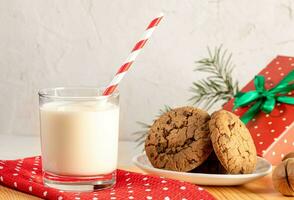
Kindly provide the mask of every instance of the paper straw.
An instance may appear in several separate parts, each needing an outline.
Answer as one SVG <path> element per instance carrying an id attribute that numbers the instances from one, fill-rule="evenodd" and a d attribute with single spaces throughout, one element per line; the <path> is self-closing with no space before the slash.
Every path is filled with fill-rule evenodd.
<path id="1" fill-rule="evenodd" d="M 146 29 L 143 35 L 137 43 L 136 43 L 131 52 L 124 63 L 121 66 L 118 70 L 116 74 L 110 83 L 105 90 L 104 89 L 103 95 L 109 95 L 113 93 L 120 82 L 126 74 L 130 67 L 132 65 L 136 58 L 140 53 L 146 43 L 151 36 L 157 26 L 163 17 L 163 13 L 162 13 L 152 20 Z"/>

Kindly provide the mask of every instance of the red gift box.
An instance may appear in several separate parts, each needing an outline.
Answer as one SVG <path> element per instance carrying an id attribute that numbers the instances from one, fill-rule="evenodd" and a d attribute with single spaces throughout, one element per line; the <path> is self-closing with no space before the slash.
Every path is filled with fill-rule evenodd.
<path id="1" fill-rule="evenodd" d="M 263 157 L 270 161 L 272 164 L 276 164 L 280 162 L 284 155 L 291 151 L 294 151 L 294 105 L 287 104 L 281 103 L 277 103 L 274 109 L 271 113 L 267 114 L 261 111 L 250 120 L 246 125 L 250 132 L 254 140 L 258 155 Z M 278 56 L 267 65 L 258 75 L 264 76 L 266 81 L 265 84 L 265 88 L 269 89 L 273 87 L 279 83 L 287 74 L 294 70 L 294 57 Z M 254 82 L 252 79 L 240 92 L 247 92 L 255 89 Z M 243 116 L 243 114 L 249 109 L 249 105 L 245 107 L 241 107 L 235 110 L 234 113 L 239 116 Z M 232 112 L 234 100 L 234 98 L 224 105 L 224 109 Z M 294 92 L 290 92 L 286 95 L 294 97 Z"/>

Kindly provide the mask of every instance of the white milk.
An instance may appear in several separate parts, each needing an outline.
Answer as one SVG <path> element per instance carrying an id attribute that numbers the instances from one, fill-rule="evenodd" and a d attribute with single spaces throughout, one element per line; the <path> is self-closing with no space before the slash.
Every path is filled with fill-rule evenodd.
<path id="1" fill-rule="evenodd" d="M 117 165 L 118 140 L 119 126 L 119 106 L 106 102 L 99 104 L 96 102 L 79 102 L 71 103 L 61 102 L 55 103 L 45 103 L 40 109 L 41 125 L 41 137 L 42 147 L 43 167 L 45 171 L 60 175 L 81 176 L 92 176 L 110 173 L 116 169 Z"/>

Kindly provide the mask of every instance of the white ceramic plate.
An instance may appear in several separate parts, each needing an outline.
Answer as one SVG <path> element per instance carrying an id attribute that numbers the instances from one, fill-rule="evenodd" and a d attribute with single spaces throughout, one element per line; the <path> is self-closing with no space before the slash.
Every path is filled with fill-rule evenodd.
<path id="1" fill-rule="evenodd" d="M 150 174 L 156 175 L 168 178 L 175 179 L 201 185 L 227 186 L 240 185 L 254 180 L 264 176 L 270 173 L 272 169 L 271 164 L 266 160 L 264 158 L 258 157 L 256 170 L 251 174 L 240 174 L 236 175 L 218 174 L 191 173 L 185 172 L 178 172 L 167 170 L 154 168 L 150 163 L 145 153 L 143 153 L 134 157 L 133 158 L 133 163 L 138 167 Z"/>

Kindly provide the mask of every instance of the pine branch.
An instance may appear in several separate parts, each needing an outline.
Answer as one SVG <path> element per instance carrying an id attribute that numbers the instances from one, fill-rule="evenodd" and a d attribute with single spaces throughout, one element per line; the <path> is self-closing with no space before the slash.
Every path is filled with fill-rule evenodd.
<path id="1" fill-rule="evenodd" d="M 203 108 L 208 110 L 216 103 L 221 101 L 225 102 L 229 100 L 235 96 L 239 90 L 238 82 L 233 80 L 232 75 L 233 70 L 235 66 L 232 62 L 232 54 L 227 51 L 222 49 L 222 45 L 215 48 L 213 52 L 208 47 L 208 57 L 195 62 L 196 63 L 196 67 L 194 71 L 207 73 L 210 75 L 205 79 L 203 79 L 196 82 L 193 82 L 193 86 L 190 90 L 194 95 L 189 99 L 194 105 L 203 107 Z"/>
<path id="2" fill-rule="evenodd" d="M 151 126 L 151 125 L 144 122 L 137 121 L 139 122 L 137 122 L 143 129 L 140 131 L 134 132 L 133 135 L 135 138 L 135 142 L 137 142 L 136 148 L 137 147 L 138 147 L 142 145 L 145 141 L 145 139 L 147 136 L 149 130 Z M 159 114 L 156 117 L 156 118 L 161 116 L 163 114 L 173 109 L 170 106 L 166 105 L 165 104 L 164 108 L 163 108 L 159 110 Z"/>
<path id="3" fill-rule="evenodd" d="M 159 115 L 157 115 L 157 117 L 161 116 L 163 114 L 172 110 L 172 108 L 170 106 L 166 105 L 163 106 L 165 107 L 159 110 Z"/>
<path id="4" fill-rule="evenodd" d="M 214 48 L 213 52 L 210 48 L 207 48 L 208 53 L 208 57 L 195 62 L 196 63 L 196 67 L 194 71 L 203 72 L 209 74 L 206 78 L 193 83 L 193 85 L 190 90 L 194 95 L 189 99 L 194 105 L 199 106 L 207 110 L 211 108 L 215 103 L 220 102 L 225 102 L 234 97 L 239 91 L 239 86 L 238 82 L 233 79 L 232 74 L 233 70 L 235 66 L 232 62 L 232 54 L 227 51 L 222 49 L 222 46 Z M 137 147 L 141 146 L 144 142 L 151 125 L 147 123 L 141 122 L 136 122 L 142 126 L 142 130 L 134 133 L 133 134 L 137 143 Z M 168 106 L 164 106 L 164 108 L 160 109 L 158 117 L 166 112 L 170 111 L 172 108 Z"/>

